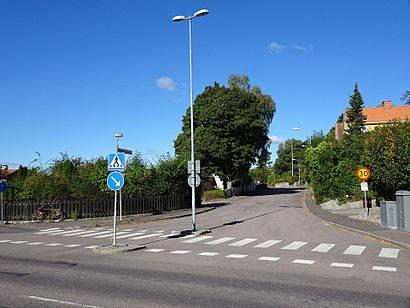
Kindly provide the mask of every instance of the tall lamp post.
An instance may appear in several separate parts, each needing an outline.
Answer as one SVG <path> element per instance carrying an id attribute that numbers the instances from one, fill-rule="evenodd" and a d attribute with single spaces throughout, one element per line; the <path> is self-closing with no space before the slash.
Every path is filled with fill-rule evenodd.
<path id="1" fill-rule="evenodd" d="M 294 175 L 294 165 L 293 160 L 294 162 L 293 151 L 293 138 L 292 136 L 291 143 L 291 154 L 292 164 L 291 166 L 292 170 L 291 168 L 292 172 L 292 178 Z M 291 129 L 293 130 L 300 130 L 302 129 L 298 127 L 294 127 L 294 128 Z"/>
<path id="2" fill-rule="evenodd" d="M 194 182 L 192 186 L 192 228 L 194 232 L 196 229 L 195 203 L 196 176 L 196 168 L 194 150 L 194 145 L 193 112 L 193 85 L 192 79 L 193 81 L 193 72 L 192 49 L 192 19 L 203 16 L 204 16 L 210 13 L 207 9 L 201 9 L 193 14 L 192 16 L 188 16 L 178 15 L 173 17 L 172 20 L 173 22 L 188 21 L 189 25 L 189 54 L 190 74 L 189 78 L 190 84 L 190 107 L 191 129 L 191 163 L 192 165 Z"/>

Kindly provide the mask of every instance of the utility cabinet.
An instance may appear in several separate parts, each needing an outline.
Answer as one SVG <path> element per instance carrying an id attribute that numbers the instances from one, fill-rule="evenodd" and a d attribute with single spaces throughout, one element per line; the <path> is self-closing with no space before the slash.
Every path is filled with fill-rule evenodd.
<path id="1" fill-rule="evenodd" d="M 397 214 L 397 223 L 399 230 L 406 231 L 410 231 L 410 191 L 405 190 L 401 190 L 396 192 Z"/>

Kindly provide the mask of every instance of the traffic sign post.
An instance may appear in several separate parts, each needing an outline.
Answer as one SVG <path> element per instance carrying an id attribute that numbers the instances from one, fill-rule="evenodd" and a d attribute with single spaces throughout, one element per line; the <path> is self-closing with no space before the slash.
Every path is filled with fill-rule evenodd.
<path id="1" fill-rule="evenodd" d="M 124 179 L 123 175 L 119 172 L 113 172 L 108 175 L 107 180 L 107 184 L 110 189 L 114 191 L 115 191 L 114 202 L 114 212 L 113 233 L 113 246 L 116 246 L 116 220 L 117 212 L 116 214 L 117 204 L 117 191 L 121 189 L 124 184 Z"/>
<path id="2" fill-rule="evenodd" d="M 358 178 L 362 181 L 361 186 L 361 191 L 363 191 L 364 195 L 364 202 L 366 217 L 367 219 L 368 214 L 367 201 L 367 197 L 366 193 L 368 190 L 368 185 L 366 181 L 366 180 L 370 178 L 371 172 L 370 174 L 370 169 L 366 167 L 360 167 L 355 173 Z"/>
<path id="3" fill-rule="evenodd" d="M 125 154 L 123 153 L 114 153 L 108 155 L 108 171 L 124 171 L 125 169 Z"/>

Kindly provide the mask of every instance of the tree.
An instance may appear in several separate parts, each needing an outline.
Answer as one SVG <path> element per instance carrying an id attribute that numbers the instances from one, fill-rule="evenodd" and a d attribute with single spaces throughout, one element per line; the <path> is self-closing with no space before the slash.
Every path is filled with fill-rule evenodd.
<path id="1" fill-rule="evenodd" d="M 406 91 L 402 96 L 401 100 L 405 102 L 405 104 L 409 105 L 410 107 L 410 91 Z"/>
<path id="2" fill-rule="evenodd" d="M 363 133 L 364 129 L 364 125 L 366 118 L 363 112 L 364 103 L 361 94 L 358 89 L 357 83 L 356 82 L 353 94 L 350 98 L 349 105 L 351 106 L 347 110 L 347 123 L 348 127 L 347 129 L 347 133 L 353 136 L 358 135 Z"/>
<path id="3" fill-rule="evenodd" d="M 268 135 L 268 128 L 273 116 L 275 105 L 272 99 L 268 96 L 255 89 L 253 94 L 246 76 L 242 78 L 231 77 L 229 82 L 231 87 L 227 88 L 216 83 L 212 86 L 206 87 L 204 92 L 196 97 L 194 112 L 194 133 L 196 158 L 201 160 L 201 174 L 217 174 L 227 179 L 246 178 L 251 165 L 260 160 L 267 160 L 267 146 L 270 141 Z M 174 142 L 175 153 L 189 160 L 190 146 L 190 112 L 189 107 L 183 119 L 182 131 Z M 246 80 L 241 83 L 237 80 Z"/>

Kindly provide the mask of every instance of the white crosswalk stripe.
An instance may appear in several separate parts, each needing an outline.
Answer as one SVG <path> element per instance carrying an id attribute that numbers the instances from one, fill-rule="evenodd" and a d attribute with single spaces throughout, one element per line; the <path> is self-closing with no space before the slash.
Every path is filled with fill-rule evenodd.
<path id="1" fill-rule="evenodd" d="M 227 255 L 226 258 L 242 259 L 247 257 L 249 255 L 235 254 L 229 254 L 231 255 Z"/>
<path id="2" fill-rule="evenodd" d="M 109 231 L 111 232 L 108 234 L 101 235 L 92 237 L 93 238 L 99 239 L 102 238 L 107 238 L 113 236 L 113 231 Z M 117 232 L 116 235 L 119 235 L 128 234 L 128 232 Z"/>
<path id="3" fill-rule="evenodd" d="M 56 228 L 54 229 L 50 229 L 46 231 L 41 231 L 33 233 L 35 234 L 39 234 L 41 235 L 46 234 L 50 234 L 62 231 L 60 228 Z"/>
<path id="4" fill-rule="evenodd" d="M 298 264 L 311 265 L 315 263 L 317 261 L 313 260 L 308 260 L 300 259 L 296 259 L 292 262 L 294 264 Z"/>
<path id="5" fill-rule="evenodd" d="M 64 245 L 64 247 L 69 248 L 73 248 L 83 246 L 80 244 L 70 244 L 68 245 Z"/>
<path id="6" fill-rule="evenodd" d="M 215 245 L 230 241 L 236 239 L 233 237 L 224 237 L 219 239 L 218 239 L 205 243 L 206 244 L 211 245 Z"/>
<path id="7" fill-rule="evenodd" d="M 25 244 L 29 246 L 34 246 L 41 245 L 45 244 L 45 242 L 33 242 Z"/>
<path id="8" fill-rule="evenodd" d="M 149 249 L 145 251 L 147 252 L 151 252 L 156 253 L 164 251 L 164 249 Z"/>
<path id="9" fill-rule="evenodd" d="M 205 256 L 212 257 L 217 255 L 220 253 L 214 252 L 201 252 L 203 253 L 199 253 L 198 256 Z"/>
<path id="10" fill-rule="evenodd" d="M 275 262 L 281 259 L 278 257 L 270 257 L 264 256 L 257 259 L 263 261 L 268 261 Z"/>
<path id="11" fill-rule="evenodd" d="M 327 253 L 329 251 L 336 245 L 334 244 L 321 243 L 310 251 L 314 252 Z"/>
<path id="12" fill-rule="evenodd" d="M 397 269 L 394 267 L 389 267 L 377 266 L 373 266 L 372 269 L 374 271 L 381 271 L 396 272 Z"/>
<path id="13" fill-rule="evenodd" d="M 26 243 L 29 241 L 10 241 L 11 244 L 21 244 Z"/>
<path id="14" fill-rule="evenodd" d="M 138 232 L 137 233 L 133 233 L 119 236 L 115 237 L 118 239 L 128 238 L 130 237 L 137 236 L 145 234 L 146 233 Z"/>
<path id="15" fill-rule="evenodd" d="M 81 237 L 91 237 L 104 234 L 111 233 L 112 235 L 112 230 L 107 230 L 109 231 L 104 231 L 91 233 L 82 235 L 79 236 Z"/>
<path id="16" fill-rule="evenodd" d="M 213 238 L 213 236 L 202 236 L 198 237 L 191 239 L 183 241 L 181 242 L 186 243 L 194 243 L 202 241 Z"/>
<path id="17" fill-rule="evenodd" d="M 343 253 L 343 254 L 350 255 L 361 255 L 365 249 L 366 247 L 367 246 L 350 245 Z"/>
<path id="18" fill-rule="evenodd" d="M 379 257 L 386 258 L 390 258 L 397 259 L 398 257 L 399 249 L 389 248 L 382 248 L 378 256 Z"/>
<path id="19" fill-rule="evenodd" d="M 60 228 L 58 227 L 53 227 L 55 228 L 44 229 L 39 231 L 44 232 L 54 230 L 58 230 L 56 229 L 60 230 Z"/>
<path id="20" fill-rule="evenodd" d="M 336 267 L 347 268 L 351 268 L 355 265 L 354 264 L 348 263 L 341 263 L 333 262 L 332 264 L 331 262 L 331 267 Z"/>
<path id="21" fill-rule="evenodd" d="M 246 239 L 240 240 L 236 242 L 229 244 L 229 246 L 231 246 L 238 247 L 243 246 L 252 242 L 256 241 L 258 239 L 247 238 Z"/>
<path id="22" fill-rule="evenodd" d="M 135 237 L 129 239 L 132 240 L 136 240 L 148 238 L 153 237 L 159 236 L 160 234 L 155 233 L 153 234 L 148 234 Z"/>
<path id="23" fill-rule="evenodd" d="M 79 229 L 77 230 L 68 230 L 70 231 L 65 230 L 57 232 L 51 233 L 48 235 L 64 235 L 80 232 L 85 231 L 80 229 Z"/>
<path id="24" fill-rule="evenodd" d="M 86 234 L 94 233 L 97 231 L 93 230 L 89 230 L 87 231 L 78 231 L 74 233 L 69 234 L 65 234 L 62 236 L 66 237 L 69 237 L 81 235 Z"/>
<path id="25" fill-rule="evenodd" d="M 52 247 L 63 246 L 63 244 L 59 243 L 51 243 L 49 244 L 44 245 L 47 247 Z"/>
<path id="26" fill-rule="evenodd" d="M 281 248 L 283 250 L 296 250 L 307 244 L 307 242 L 306 242 L 295 241 Z"/>
<path id="27" fill-rule="evenodd" d="M 268 240 L 266 241 L 261 243 L 253 247 L 258 248 L 268 248 L 281 242 L 283 241 L 281 240 Z"/>
<path id="28" fill-rule="evenodd" d="M 191 251 L 185 250 L 174 250 L 176 251 L 172 251 L 169 253 L 176 254 L 186 254 L 190 252 Z"/>
<path id="29" fill-rule="evenodd" d="M 4 240 L 0 240 L 0 243 L 7 243 L 13 241 L 11 240 L 6 239 Z"/>

